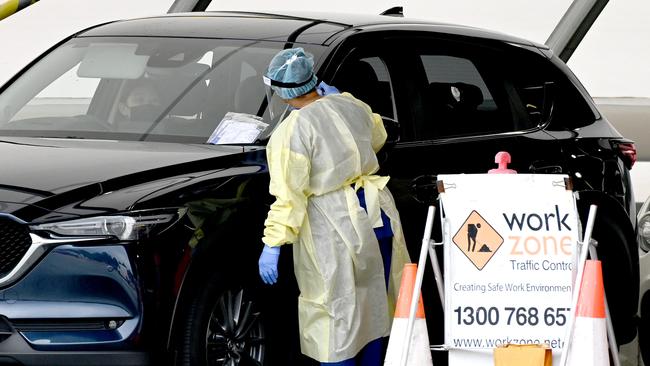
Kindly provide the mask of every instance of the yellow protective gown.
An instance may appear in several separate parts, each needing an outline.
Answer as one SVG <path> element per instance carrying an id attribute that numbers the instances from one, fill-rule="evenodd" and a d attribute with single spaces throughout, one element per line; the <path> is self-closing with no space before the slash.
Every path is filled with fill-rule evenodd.
<path id="1" fill-rule="evenodd" d="M 352 358 L 370 341 L 388 335 L 399 287 L 403 265 L 409 261 L 398 213 L 391 195 L 385 186 L 389 178 L 373 175 L 379 168 L 376 153 L 385 142 L 386 134 L 381 118 L 364 103 L 347 93 L 325 96 L 299 110 L 292 111 L 274 132 L 267 145 L 267 156 L 271 180 L 270 191 L 276 198 L 266 218 L 263 242 L 271 247 L 293 242 L 294 269 L 300 291 L 299 304 L 299 319 L 301 349 L 304 354 L 320 362 L 337 362 Z M 381 227 L 380 207 L 390 219 L 393 233 L 392 264 L 387 296 L 382 259 L 373 227 Z M 368 212 L 361 207 L 354 191 L 363 186 Z"/>

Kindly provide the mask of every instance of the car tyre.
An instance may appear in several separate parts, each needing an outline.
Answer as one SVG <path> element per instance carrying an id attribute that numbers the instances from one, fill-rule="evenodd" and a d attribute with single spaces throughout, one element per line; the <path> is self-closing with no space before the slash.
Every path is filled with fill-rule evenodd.
<path id="1" fill-rule="evenodd" d="M 224 287 L 219 285 L 219 278 L 213 278 L 208 285 L 198 291 L 188 307 L 182 325 L 178 365 L 187 366 L 264 366 L 265 345 L 264 327 L 254 302 L 244 289 L 233 286 Z"/>

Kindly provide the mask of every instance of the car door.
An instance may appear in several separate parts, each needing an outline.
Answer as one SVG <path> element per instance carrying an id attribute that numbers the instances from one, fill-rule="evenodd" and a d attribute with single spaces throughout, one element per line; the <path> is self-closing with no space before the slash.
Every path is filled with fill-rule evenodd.
<path id="1" fill-rule="evenodd" d="M 467 173 L 485 173 L 497 165 L 493 162 L 498 151 L 508 151 L 512 157 L 511 167 L 521 172 L 561 172 L 561 156 L 558 141 L 541 129 L 548 124 L 555 101 L 557 79 L 548 65 L 548 60 L 535 49 L 526 49 L 520 45 L 510 45 L 487 39 L 474 39 L 431 33 L 394 31 L 373 33 L 350 38 L 349 45 L 339 47 L 339 55 L 331 64 L 336 65 L 331 82 L 343 91 L 348 91 L 371 106 L 373 110 L 385 117 L 397 120 L 400 127 L 400 140 L 380 153 L 381 173 L 390 176 L 389 188 L 396 200 L 411 257 L 415 258 L 419 250 L 428 206 L 437 203 L 436 178 L 438 174 Z M 423 289 L 424 297 L 435 310 L 427 320 L 441 325 L 441 313 L 434 284 L 425 282 Z M 442 333 L 431 334 L 432 342 L 442 342 Z M 430 329 L 441 329 L 433 325 Z"/>
<path id="2" fill-rule="evenodd" d="M 557 82 L 546 68 L 547 59 L 536 51 L 491 40 L 456 37 L 431 33 L 394 31 L 374 33 L 351 39 L 349 47 L 340 46 L 340 61 L 332 62 L 337 66 L 331 82 L 343 91 L 348 91 L 371 106 L 375 112 L 395 120 L 400 124 L 400 141 L 381 154 L 382 172 L 391 176 L 389 185 L 403 218 L 408 243 L 419 243 L 428 205 L 435 204 L 436 194 L 435 186 L 437 173 L 484 173 L 496 166 L 494 159 L 497 152 L 508 151 L 512 157 L 512 167 L 521 172 L 559 172 L 560 153 L 557 141 L 540 129 L 548 122 Z"/>
<path id="3" fill-rule="evenodd" d="M 545 87 L 544 80 L 525 80 L 527 67 L 517 66 L 516 53 L 496 41 L 426 35 L 418 35 L 401 43 L 404 56 L 397 67 L 405 71 L 401 79 L 404 83 L 404 95 L 409 113 L 399 119 L 404 136 L 390 153 L 386 168 L 390 175 L 393 186 L 399 197 L 400 212 L 414 213 L 418 216 L 404 219 L 414 228 L 407 230 L 411 242 L 417 242 L 421 233 L 416 227 L 422 227 L 427 206 L 435 203 L 436 195 L 435 184 L 437 174 L 470 173 L 485 173 L 495 166 L 495 155 L 500 151 L 508 151 L 512 158 L 511 168 L 523 173 L 531 171 L 531 167 L 548 165 L 544 161 L 561 160 L 556 141 L 540 129 L 545 122 L 548 108 L 544 106 L 544 93 L 550 94 L 551 86 Z M 530 75 L 536 71 L 530 66 Z M 532 55 L 542 59 L 542 55 Z"/>

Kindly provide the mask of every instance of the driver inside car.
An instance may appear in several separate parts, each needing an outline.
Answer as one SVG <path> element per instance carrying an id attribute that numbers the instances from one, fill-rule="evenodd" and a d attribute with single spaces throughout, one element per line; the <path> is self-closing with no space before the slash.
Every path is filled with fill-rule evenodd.
<path id="1" fill-rule="evenodd" d="M 124 120 L 131 121 L 141 121 L 154 122 L 159 118 L 164 109 L 161 101 L 160 94 L 150 82 L 148 83 L 142 83 L 135 86 L 131 89 L 124 101 L 119 103 L 118 108 Z"/>

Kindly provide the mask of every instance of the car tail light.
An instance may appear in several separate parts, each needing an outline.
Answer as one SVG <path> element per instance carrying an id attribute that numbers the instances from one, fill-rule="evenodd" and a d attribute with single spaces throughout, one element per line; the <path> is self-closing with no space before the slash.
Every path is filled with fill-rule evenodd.
<path id="1" fill-rule="evenodd" d="M 618 149 L 628 169 L 631 169 L 635 163 L 637 159 L 637 152 L 634 143 L 618 143 Z"/>

